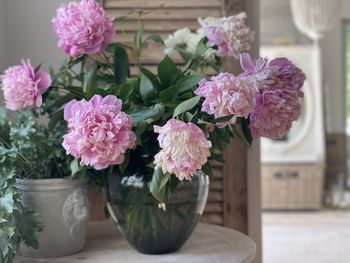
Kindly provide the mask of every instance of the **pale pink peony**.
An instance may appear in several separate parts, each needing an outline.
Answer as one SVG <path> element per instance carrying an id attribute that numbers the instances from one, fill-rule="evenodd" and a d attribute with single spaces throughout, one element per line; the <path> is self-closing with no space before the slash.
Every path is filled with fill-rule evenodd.
<path id="1" fill-rule="evenodd" d="M 159 134 L 158 139 L 161 150 L 158 154 L 155 155 L 155 160 L 154 162 L 156 166 L 162 168 L 163 173 L 169 173 L 174 174 L 181 180 L 185 179 L 190 180 L 202 167 L 206 163 L 210 153 L 209 149 L 211 146 L 211 142 L 207 140 L 204 132 L 197 126 L 191 122 L 187 123 L 175 119 L 171 119 L 162 127 L 158 126 L 154 126 L 154 132 Z"/>
<path id="2" fill-rule="evenodd" d="M 259 58 L 254 62 L 248 53 L 244 53 L 240 55 L 241 66 L 244 70 L 243 76 L 250 78 L 253 82 L 256 88 L 260 90 L 265 89 L 273 89 L 286 88 L 296 90 L 300 90 L 302 87 L 305 80 L 305 75 L 302 70 L 297 67 L 290 61 L 286 58 L 277 58 L 270 61 L 265 58 Z"/>
<path id="3" fill-rule="evenodd" d="M 252 88 L 247 79 L 240 77 L 236 77 L 232 74 L 228 73 L 220 73 L 219 75 L 212 77 L 210 81 L 204 79 L 199 82 L 199 87 L 194 93 L 205 98 L 201 109 L 209 114 L 213 114 L 216 118 L 225 116 L 234 115 L 232 119 L 223 125 L 235 124 L 236 117 L 243 117 L 247 118 L 254 109 L 255 103 L 255 98 L 257 91 Z"/>
<path id="4" fill-rule="evenodd" d="M 276 139 L 280 139 L 290 130 L 293 121 L 297 120 L 300 117 L 301 107 L 299 100 L 299 92 L 291 89 L 276 89 L 274 90 L 267 90 L 257 97 L 256 102 L 256 107 L 250 118 L 250 127 L 254 137 L 266 137 Z"/>
<path id="5" fill-rule="evenodd" d="M 67 104 L 64 110 L 64 118 L 68 123 L 68 134 L 64 135 L 63 147 L 66 149 L 67 153 L 72 155 L 76 158 L 81 158 L 81 165 L 90 165 L 98 170 L 106 168 L 110 165 L 116 165 L 124 162 L 124 155 L 126 150 L 131 148 L 135 145 L 136 137 L 132 130 L 132 118 L 125 113 L 121 111 L 122 105 L 122 101 L 114 96 L 110 95 L 103 98 L 99 95 L 95 95 L 90 101 L 83 100 L 79 101 L 73 100 Z"/>
<path id="6" fill-rule="evenodd" d="M 76 57 L 86 54 L 94 54 L 105 49 L 112 39 L 115 33 L 113 19 L 107 17 L 105 10 L 94 0 L 80 0 L 82 1 L 63 4 L 57 11 L 57 15 L 52 21 L 55 32 L 59 39 L 58 46 L 62 48 L 66 54 Z"/>
<path id="7" fill-rule="evenodd" d="M 35 71 L 29 59 L 27 60 L 22 59 L 22 64 L 10 67 L 0 77 L 0 81 L 2 82 L 2 88 L 4 95 L 6 107 L 11 110 L 16 110 L 40 107 L 42 103 L 42 96 L 41 92 L 46 89 L 51 85 L 51 80 L 50 76 L 47 72 L 41 71 L 35 72 Z"/>
<path id="8" fill-rule="evenodd" d="M 278 71 L 278 67 L 274 67 L 269 65 L 269 60 L 266 58 L 262 58 L 260 57 L 254 61 L 252 60 L 251 56 L 247 53 L 242 53 L 240 56 L 241 65 L 244 71 L 240 76 L 243 76 L 249 79 L 254 88 L 258 90 L 269 89 L 278 87 L 282 85 L 281 81 L 278 77 L 279 73 Z"/>
<path id="9" fill-rule="evenodd" d="M 209 17 L 203 20 L 199 20 L 205 34 L 208 39 L 208 45 L 212 47 L 216 45 L 219 51 L 222 56 L 232 56 L 238 58 L 239 54 L 250 49 L 252 43 L 254 39 L 254 32 L 246 25 L 246 21 L 247 15 L 244 13 L 240 13 L 240 14 L 228 17 L 216 18 Z"/>

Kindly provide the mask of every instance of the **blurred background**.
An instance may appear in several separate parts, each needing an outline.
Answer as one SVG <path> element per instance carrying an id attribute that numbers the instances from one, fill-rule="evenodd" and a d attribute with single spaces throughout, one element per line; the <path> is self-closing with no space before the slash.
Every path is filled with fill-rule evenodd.
<path id="1" fill-rule="evenodd" d="M 265 139 L 261 140 L 261 196 L 263 227 L 263 257 L 265 263 L 328 262 L 346 263 L 350 261 L 348 250 L 350 242 L 350 154 L 350 61 L 350 0 L 261 0 L 255 1 L 255 9 L 260 9 L 259 25 L 260 29 L 260 55 L 267 57 L 285 56 L 290 59 L 306 73 L 307 79 L 304 86 L 303 115 L 286 137 L 278 141 Z M 58 47 L 50 22 L 62 0 L 0 0 L 0 71 L 10 65 L 17 64 L 22 57 L 30 57 L 34 65 L 42 63 L 47 70 L 49 64 L 57 69 L 65 57 Z M 132 2 L 126 1 L 107 0 L 111 7 Z M 197 13 L 203 12 L 204 8 L 198 8 Z M 216 0 L 211 3 L 226 2 L 222 0 Z M 212 9 L 217 6 L 211 4 Z"/>
<path id="2" fill-rule="evenodd" d="M 350 0 L 322 0 L 318 1 L 308 0 L 260 0 L 260 55 L 265 56 L 286 56 L 303 69 L 307 77 L 304 87 L 304 107 L 303 116 L 283 140 L 277 141 L 263 139 L 261 143 L 263 231 L 264 262 L 350 262 L 347 250 L 350 243 L 350 179 L 348 165 L 349 161 L 350 73 Z"/>

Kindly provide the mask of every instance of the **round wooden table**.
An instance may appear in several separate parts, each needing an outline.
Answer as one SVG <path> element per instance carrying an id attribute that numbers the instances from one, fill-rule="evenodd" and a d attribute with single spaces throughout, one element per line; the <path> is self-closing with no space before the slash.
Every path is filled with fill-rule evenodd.
<path id="1" fill-rule="evenodd" d="M 89 227 L 87 242 L 85 248 L 79 253 L 69 256 L 59 258 L 43 259 L 35 259 L 16 256 L 14 263 L 85 263 L 142 263 L 146 262 L 157 263 L 184 263 L 188 262 L 193 263 L 203 263 L 212 262 L 223 263 L 227 262 L 234 263 L 242 263 L 251 262 L 254 258 L 256 251 L 255 242 L 245 235 L 234 230 L 218 226 L 206 224 L 199 224 L 190 238 L 187 242 L 178 252 L 169 254 L 159 255 L 146 255 L 136 252 L 121 235 L 114 225 L 109 221 L 106 222 L 92 223 Z"/>

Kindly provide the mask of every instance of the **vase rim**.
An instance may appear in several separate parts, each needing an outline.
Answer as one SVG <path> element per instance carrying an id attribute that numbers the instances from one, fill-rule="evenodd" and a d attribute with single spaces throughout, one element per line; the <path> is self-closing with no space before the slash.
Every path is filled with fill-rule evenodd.
<path id="1" fill-rule="evenodd" d="M 23 191 L 46 191 L 59 190 L 75 188 L 87 185 L 88 181 L 88 179 L 76 179 L 72 180 L 72 179 L 55 178 L 53 179 L 16 179 L 16 183 L 19 188 Z"/>

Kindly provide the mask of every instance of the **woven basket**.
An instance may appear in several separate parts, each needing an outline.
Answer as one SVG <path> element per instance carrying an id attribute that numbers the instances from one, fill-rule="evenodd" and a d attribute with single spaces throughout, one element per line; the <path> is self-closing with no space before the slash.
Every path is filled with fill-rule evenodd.
<path id="1" fill-rule="evenodd" d="M 287 165 L 269 165 L 262 165 L 262 208 L 270 210 L 316 210 L 322 208 L 322 200 L 324 180 L 324 166 L 320 164 Z"/>

